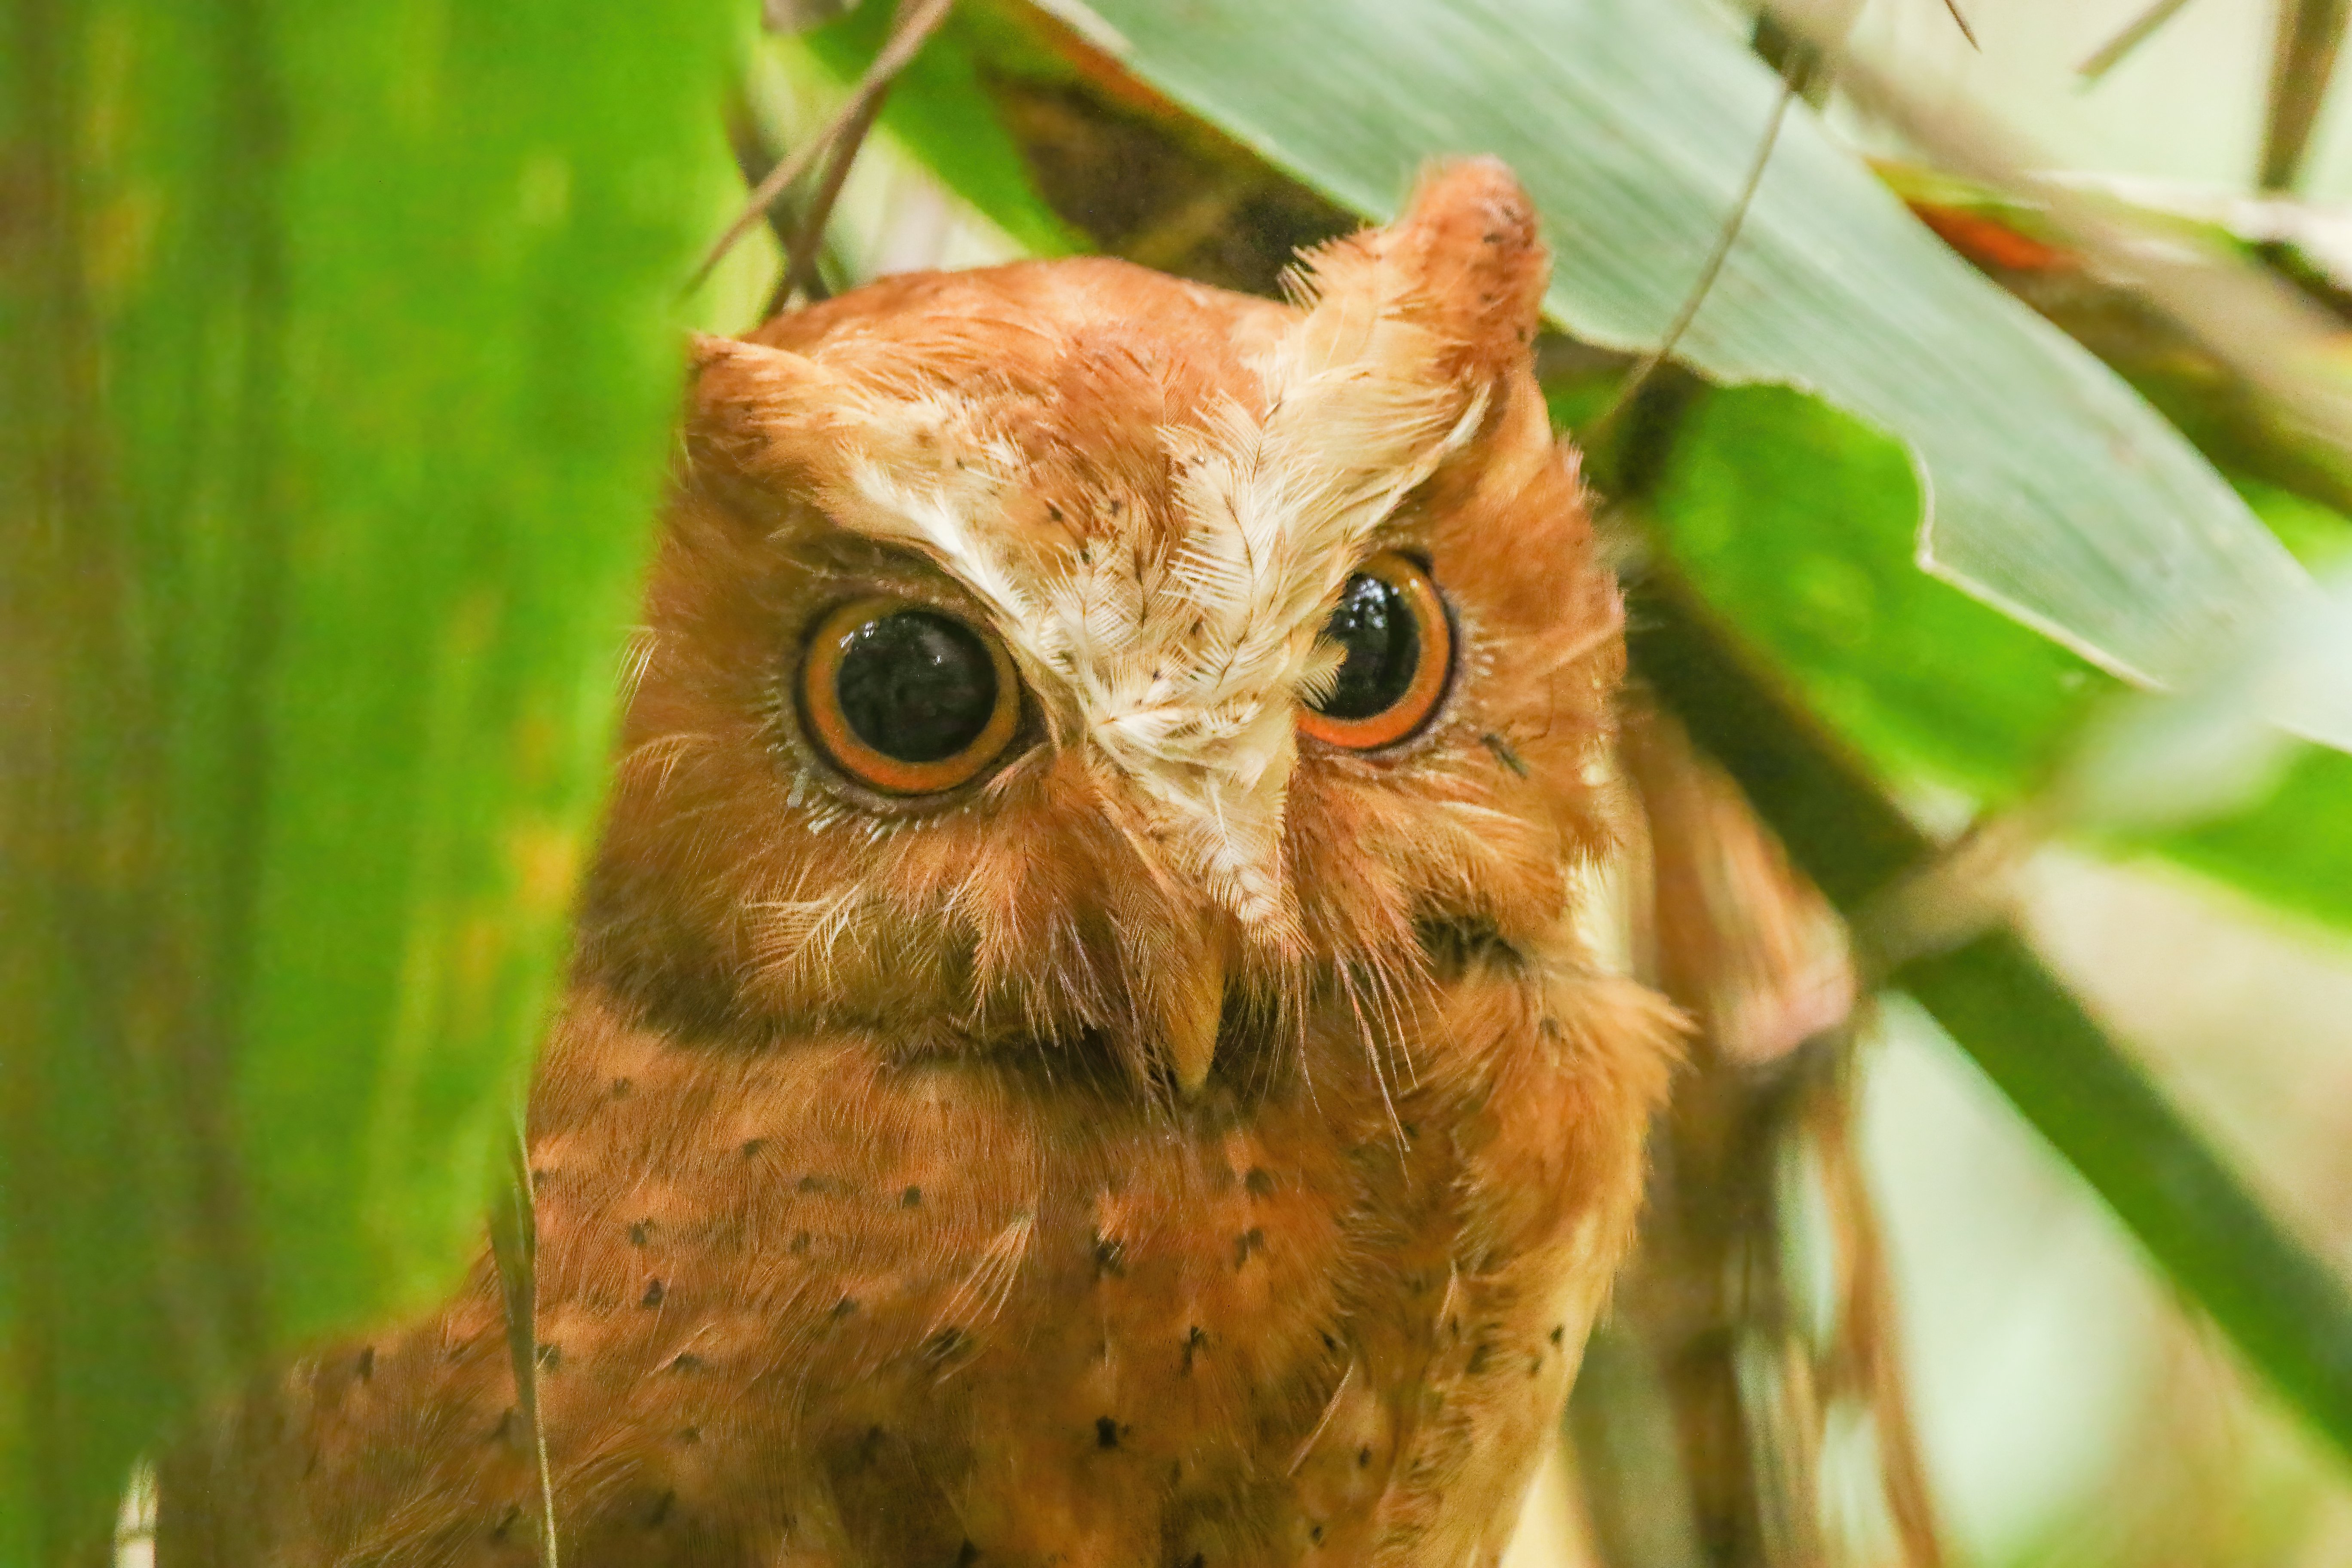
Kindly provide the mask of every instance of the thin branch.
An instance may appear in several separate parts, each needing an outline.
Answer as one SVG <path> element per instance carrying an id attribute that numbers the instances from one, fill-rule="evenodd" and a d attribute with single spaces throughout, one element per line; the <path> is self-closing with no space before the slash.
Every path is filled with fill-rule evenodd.
<path id="1" fill-rule="evenodd" d="M 2299 185 L 2311 137 L 2329 89 L 2348 18 L 2352 18 L 2352 0 L 2283 0 L 2278 12 L 2273 59 L 2260 166 L 2260 185 L 2266 191 L 2286 193 Z"/>
<path id="2" fill-rule="evenodd" d="M 779 163 L 764 143 L 750 105 L 740 91 L 732 93 L 725 118 L 726 132 L 736 164 L 748 188 L 756 188 Z M 781 193 L 762 209 L 768 226 L 780 247 L 789 247 L 800 226 L 789 197 Z"/>
<path id="3" fill-rule="evenodd" d="M 1945 7 L 1965 40 L 1971 47 L 1980 53 L 1982 47 L 1963 9 L 1959 0 L 1945 0 Z"/>
<path id="4" fill-rule="evenodd" d="M 1879 1463 L 1880 1491 L 1906 1568 L 1941 1568 L 1947 1560 L 1903 1364 L 1899 1316 L 1884 1233 L 1854 1141 L 1854 1063 L 1850 1047 L 1834 1058 L 1836 1076 L 1814 1086 L 1804 1111 L 1819 1185 L 1835 1237 L 1840 1275 L 1837 1312 L 1840 1330 L 1823 1381 L 1860 1401 L 1871 1413 Z"/>
<path id="5" fill-rule="evenodd" d="M 517 1410 L 531 1444 L 540 1509 L 538 1524 L 540 1568 L 559 1568 L 557 1520 L 544 1422 L 539 1394 L 536 1325 L 536 1241 L 534 1196 L 523 1128 L 516 1124 L 509 1145 L 510 1171 L 492 1215 L 490 1229 L 493 1254 L 500 1280 L 509 1352 L 517 1392 Z"/>
<path id="6" fill-rule="evenodd" d="M 1588 447 L 1601 445 L 1615 421 L 1670 357 L 1705 303 L 1737 243 L 1771 159 L 1793 100 L 1827 78 L 1832 65 L 1861 8 L 1859 0 L 1836 0 L 1823 16 L 1793 26 L 1783 20 L 1779 5 L 1768 5 L 1757 20 L 1757 43 L 1777 58 L 1781 79 L 1780 89 L 1755 155 L 1716 244 L 1679 311 L 1656 346 L 1637 363 L 1607 408 L 1580 437 Z"/>
<path id="7" fill-rule="evenodd" d="M 955 0 L 916 0 L 917 9 L 899 25 L 871 64 L 858 86 L 824 130 L 793 151 L 762 179 L 732 221 L 714 243 L 690 278 L 688 288 L 698 286 L 779 195 L 804 174 L 819 154 L 835 142 L 845 130 L 865 114 L 945 19 Z"/>
<path id="8" fill-rule="evenodd" d="M 1736 244 L 1770 160 L 1804 72 L 1793 63 L 1786 73 L 1757 153 L 1717 241 L 1678 312 L 1656 345 L 1631 371 L 1604 412 L 1579 437 L 1585 446 L 1601 446 L 1619 417 L 1672 355 L 1705 302 Z"/>
<path id="9" fill-rule="evenodd" d="M 797 232 L 786 245 L 786 267 L 776 293 L 779 307 L 799 290 L 819 298 L 824 286 L 817 267 L 828 222 L 856 157 L 887 100 L 888 84 L 885 81 L 841 127 Z M 902 0 L 899 10 L 902 18 L 914 0 Z"/>
<path id="10" fill-rule="evenodd" d="M 2076 68 L 2080 85 L 2092 86 L 2183 9 L 2189 0 L 2157 0 Z"/>

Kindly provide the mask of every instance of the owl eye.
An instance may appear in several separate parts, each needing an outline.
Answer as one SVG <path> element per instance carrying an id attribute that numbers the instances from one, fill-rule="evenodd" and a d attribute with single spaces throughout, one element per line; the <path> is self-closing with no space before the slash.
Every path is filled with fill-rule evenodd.
<path id="1" fill-rule="evenodd" d="M 1426 721 L 1444 692 L 1452 659 L 1452 630 L 1444 605 L 1426 570 L 1401 554 L 1387 552 L 1368 562 L 1346 583 L 1323 634 L 1344 654 L 1337 679 L 1328 693 L 1298 716 L 1302 733 L 1351 750 L 1374 750 L 1406 739 Z"/>
<path id="2" fill-rule="evenodd" d="M 855 781 L 890 795 L 923 795 L 947 791 L 973 779 L 1003 752 L 1019 726 L 1020 682 L 1002 641 L 955 615 L 903 600 L 877 596 L 841 605 L 821 621 L 806 649 L 800 679 L 799 700 L 806 727 L 831 760 Z"/>

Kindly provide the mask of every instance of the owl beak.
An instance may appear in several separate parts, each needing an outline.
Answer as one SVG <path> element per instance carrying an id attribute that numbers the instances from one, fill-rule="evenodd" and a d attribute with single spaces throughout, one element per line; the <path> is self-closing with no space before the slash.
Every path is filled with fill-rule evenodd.
<path id="1" fill-rule="evenodd" d="M 1214 915 L 1206 923 L 1200 954 L 1178 981 L 1162 1018 L 1168 1063 L 1180 1089 L 1188 1098 L 1200 1092 L 1213 1066 L 1229 975 L 1234 961 L 1234 937 L 1231 921 Z"/>

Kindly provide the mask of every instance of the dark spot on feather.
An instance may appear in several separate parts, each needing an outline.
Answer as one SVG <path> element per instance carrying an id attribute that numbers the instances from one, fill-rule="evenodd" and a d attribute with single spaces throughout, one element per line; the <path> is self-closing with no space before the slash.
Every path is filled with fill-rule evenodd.
<path id="1" fill-rule="evenodd" d="M 795 1233 L 789 1245 L 789 1250 L 792 1255 L 797 1257 L 804 1257 L 809 1253 L 812 1243 L 811 1233 L 803 1230 Z"/>
<path id="2" fill-rule="evenodd" d="M 546 1372 L 552 1373 L 560 1370 L 562 1363 L 562 1351 L 560 1343 L 547 1342 L 538 1346 L 535 1358 L 538 1366 Z"/>
<path id="3" fill-rule="evenodd" d="M 656 1278 L 649 1280 L 640 1299 L 640 1306 L 646 1308 L 657 1308 L 663 1303 L 666 1294 L 664 1283 L 660 1279 Z"/>
<path id="4" fill-rule="evenodd" d="M 1097 1231 L 1093 1237 L 1093 1258 L 1097 1279 L 1104 1277 L 1121 1278 L 1125 1272 L 1125 1247 L 1119 1241 L 1105 1237 Z"/>
<path id="5" fill-rule="evenodd" d="M 1317 1545 L 1322 1544 L 1325 1535 L 1325 1530 L 1323 1525 L 1319 1523 L 1310 1524 L 1309 1532 L 1310 1542 Z"/>
<path id="6" fill-rule="evenodd" d="M 1327 1352 L 1336 1353 L 1339 1348 L 1339 1342 L 1331 1333 L 1325 1331 L 1320 1334 L 1321 1341 Z"/>
<path id="7" fill-rule="evenodd" d="M 302 1479 L 307 1480 L 315 1473 L 321 1460 L 322 1453 L 319 1447 L 314 1446 L 310 1448 L 302 1474 Z"/>
<path id="8" fill-rule="evenodd" d="M 1551 1344 L 1556 1347 L 1563 1346 L 1564 1335 L 1564 1325 L 1556 1325 L 1550 1331 L 1548 1337 Z"/>
<path id="9" fill-rule="evenodd" d="M 1181 1368 L 1181 1373 L 1189 1375 L 1192 1368 L 1197 1352 L 1205 1346 L 1208 1337 L 1203 1329 L 1197 1325 L 1190 1326 L 1183 1343 Z"/>
<path id="10" fill-rule="evenodd" d="M 1273 1177 L 1262 1168 L 1251 1167 L 1244 1176 L 1244 1185 L 1247 1192 L 1254 1196 L 1262 1197 L 1270 1195 L 1276 1190 Z"/>
<path id="11" fill-rule="evenodd" d="M 650 1239 L 652 1226 L 651 1222 L 641 1220 L 631 1224 L 628 1232 L 630 1243 L 634 1246 L 642 1247 L 647 1245 Z"/>
<path id="12" fill-rule="evenodd" d="M 740 1147 L 740 1157 L 748 1160 L 756 1157 L 765 1146 L 765 1139 L 755 1137 L 743 1141 Z"/>
<path id="13" fill-rule="evenodd" d="M 831 1309 L 830 1317 L 835 1321 L 845 1319 L 856 1311 L 859 1304 L 854 1297 L 847 1295 L 843 1295 Z"/>
<path id="14" fill-rule="evenodd" d="M 1558 1021 L 1547 1016 L 1538 1021 L 1538 1037 L 1549 1043 L 1557 1043 L 1562 1038 L 1562 1030 Z"/>
<path id="15" fill-rule="evenodd" d="M 1503 736 L 1494 732 L 1487 732 L 1481 735 L 1481 742 L 1506 769 L 1517 777 L 1524 778 L 1528 776 L 1529 771 L 1525 762 Z"/>
<path id="16" fill-rule="evenodd" d="M 1098 1449 L 1116 1449 L 1119 1443 L 1119 1427 L 1114 1417 L 1107 1416 L 1098 1417 L 1095 1425 L 1096 1436 Z"/>
<path id="17" fill-rule="evenodd" d="M 1196 1552 L 1186 1563 L 1185 1568 L 1205 1568 L 1205 1554 L 1202 1552 Z"/>
<path id="18" fill-rule="evenodd" d="M 863 1438 L 859 1448 L 858 1458 L 861 1466 L 871 1466 L 878 1456 L 887 1435 L 883 1427 L 877 1425 L 869 1427 Z"/>
<path id="19" fill-rule="evenodd" d="M 1543 1358 L 1540 1352 L 1530 1356 L 1529 1361 L 1528 1373 L 1531 1379 L 1540 1375 L 1543 1363 Z"/>
<path id="20" fill-rule="evenodd" d="M 920 1187 L 917 1185 L 908 1185 L 903 1191 L 900 1197 L 900 1206 L 907 1208 L 919 1207 L 923 1200 Z"/>
<path id="21" fill-rule="evenodd" d="M 543 1187 L 552 1181 L 558 1173 L 553 1167 L 533 1167 L 530 1173 L 531 1182 L 534 1187 Z"/>
<path id="22" fill-rule="evenodd" d="M 1059 506 L 1049 502 L 1046 509 L 1050 520 L 1058 524 L 1065 521 L 1064 515 Z M 966 1550 L 971 1550 L 976 1556 L 976 1549 L 971 1548 L 971 1543 L 966 1542 Z"/>
<path id="23" fill-rule="evenodd" d="M 925 1355 L 933 1362 L 940 1363 L 950 1359 L 964 1348 L 965 1338 L 961 1329 L 950 1326 L 940 1330 L 929 1337 L 925 1345 Z"/>
<path id="24" fill-rule="evenodd" d="M 835 1190 L 835 1184 L 824 1177 L 813 1173 L 803 1175 L 796 1184 L 796 1191 L 804 1194 L 824 1194 Z"/>
<path id="25" fill-rule="evenodd" d="M 493 1443 L 500 1443 L 509 1439 L 516 1415 L 516 1408 L 509 1406 L 501 1415 L 485 1440 Z"/>
<path id="26" fill-rule="evenodd" d="M 979 1562 L 982 1552 L 974 1542 L 967 1539 L 962 1542 L 955 1558 L 954 1568 L 971 1568 Z M 1057 513 L 1055 521 L 1060 521 Z"/>
<path id="27" fill-rule="evenodd" d="M 632 1080 L 625 1077 L 613 1079 L 609 1086 L 609 1095 L 614 1100 L 625 1100 L 632 1096 L 634 1086 Z"/>
<path id="28" fill-rule="evenodd" d="M 703 1370 L 706 1364 L 702 1358 L 691 1352 L 681 1352 L 669 1362 L 669 1370 L 675 1373 L 688 1373 Z"/>
<path id="29" fill-rule="evenodd" d="M 490 1539 L 496 1542 L 503 1542 L 508 1539 L 512 1527 L 519 1521 L 522 1511 L 520 1504 L 509 1504 L 490 1532 Z"/>
<path id="30" fill-rule="evenodd" d="M 690 1426 L 681 1429 L 677 1434 L 677 1440 L 684 1445 L 693 1445 L 700 1443 L 701 1434 L 698 1427 Z"/>
<path id="31" fill-rule="evenodd" d="M 1492 1346 L 1489 1342 L 1482 1342 L 1474 1346 L 1466 1368 L 1467 1374 L 1477 1375 L 1484 1373 L 1490 1363 L 1492 1355 Z"/>
<path id="32" fill-rule="evenodd" d="M 1360 1468 L 1370 1468 L 1373 1458 L 1373 1449 L 1369 1446 L 1360 1448 L 1357 1458 L 1357 1462 Z"/>
<path id="33" fill-rule="evenodd" d="M 662 1526 L 669 1517 L 675 1505 L 677 1494 L 674 1489 L 665 1491 L 656 1502 L 645 1521 L 646 1529 L 656 1529 Z"/>
<path id="34" fill-rule="evenodd" d="M 356 1374 L 362 1382 L 372 1381 L 377 1353 L 373 1346 L 362 1347 L 357 1357 Z"/>
<path id="35" fill-rule="evenodd" d="M 1264 1248 L 1265 1235 L 1262 1227 L 1253 1226 L 1235 1239 L 1234 1266 L 1237 1270 L 1245 1266 L 1253 1253 Z"/>

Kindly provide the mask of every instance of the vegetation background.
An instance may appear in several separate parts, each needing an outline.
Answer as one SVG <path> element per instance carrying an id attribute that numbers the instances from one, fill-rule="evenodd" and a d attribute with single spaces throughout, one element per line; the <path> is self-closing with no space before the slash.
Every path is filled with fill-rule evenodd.
<path id="1" fill-rule="evenodd" d="M 1643 695 L 1626 752 L 1651 834 L 1622 896 L 1630 955 L 1700 1019 L 1705 1037 L 1665 1125 L 1644 1249 L 1592 1354 L 1520 1560 L 1668 1564 L 2323 1564 L 2352 1560 L 2352 110 L 2330 102 L 2342 0 L 1812 0 L 1761 14 L 1714 0 L 795 0 L 658 5 L 9 0 L 0 15 L 0 1566 L 138 1555 L 141 1458 L 236 1381 L 320 1336 L 428 1304 L 479 1246 L 584 851 L 688 326 L 721 331 L 882 270 L 1097 248 L 1231 287 L 1272 290 L 1294 250 L 1388 212 L 1430 155 L 1499 152 L 1530 184 L 1559 255 L 1545 377 L 1607 505 Z"/>

